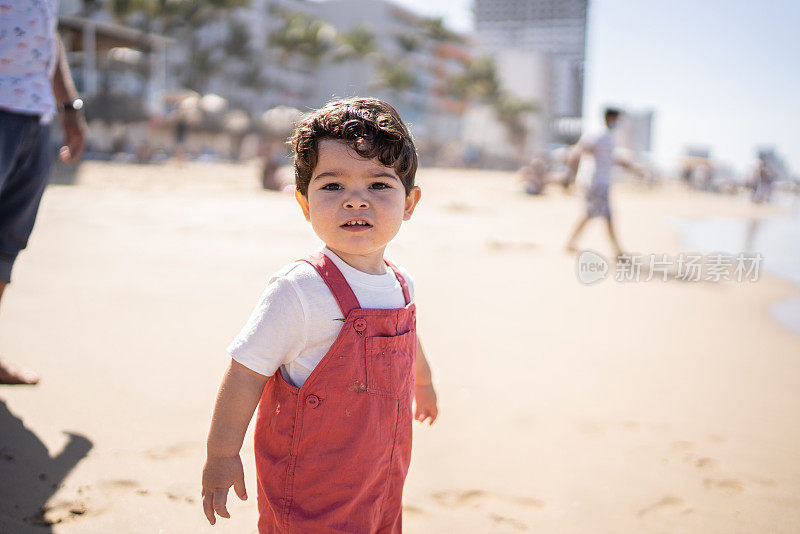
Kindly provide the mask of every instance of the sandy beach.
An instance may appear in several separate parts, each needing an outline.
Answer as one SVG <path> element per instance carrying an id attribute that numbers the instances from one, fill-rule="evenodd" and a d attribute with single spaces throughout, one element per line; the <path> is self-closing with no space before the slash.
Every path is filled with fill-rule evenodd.
<path id="1" fill-rule="evenodd" d="M 415 276 L 420 334 L 433 369 L 440 400 L 440 420 L 431 428 L 415 425 L 414 454 L 404 496 L 404 524 L 408 533 L 797 533 L 800 526 L 800 339 L 769 317 L 771 303 L 800 294 L 793 284 L 762 273 L 758 282 L 605 281 L 588 287 L 577 280 L 575 258 L 562 248 L 583 207 L 581 197 L 550 188 L 543 198 L 523 195 L 512 173 L 422 168 L 417 176 L 424 195 L 415 215 L 391 245 L 388 253 Z M 190 163 L 149 166 L 88 162 L 81 165 L 74 185 L 53 185 L 47 190 L 28 249 L 20 257 L 0 311 L 0 353 L 41 373 L 38 387 L 0 387 L 0 533 L 256 533 L 255 481 L 250 433 L 243 451 L 250 500 L 243 503 L 230 494 L 232 518 L 209 527 L 200 507 L 200 475 L 214 395 L 228 359 L 224 349 L 245 321 L 271 273 L 319 245 L 291 195 L 260 191 L 255 164 Z M 686 191 L 674 183 L 655 188 L 625 182 L 611 193 L 621 244 L 632 252 L 675 255 L 686 250 L 672 221 L 676 218 L 767 217 L 779 211 L 738 198 Z M 611 251 L 599 222 L 582 237 L 581 246 L 607 254 Z"/>

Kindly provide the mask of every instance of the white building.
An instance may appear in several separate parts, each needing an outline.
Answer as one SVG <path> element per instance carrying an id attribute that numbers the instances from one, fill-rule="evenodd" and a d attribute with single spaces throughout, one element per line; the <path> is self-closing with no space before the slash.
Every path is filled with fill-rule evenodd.
<path id="1" fill-rule="evenodd" d="M 549 98 L 543 107 L 549 124 L 549 141 L 574 142 L 579 137 L 582 111 L 587 12 L 588 0 L 475 0 L 474 10 L 478 43 L 481 50 L 495 56 L 507 49 L 539 53 L 550 61 L 549 92 Z M 509 90 L 516 91 L 511 87 L 505 87 Z"/>

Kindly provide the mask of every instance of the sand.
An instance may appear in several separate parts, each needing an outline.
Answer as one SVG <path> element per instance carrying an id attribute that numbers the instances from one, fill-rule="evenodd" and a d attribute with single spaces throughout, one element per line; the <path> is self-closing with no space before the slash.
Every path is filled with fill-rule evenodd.
<path id="1" fill-rule="evenodd" d="M 799 532 L 800 524 L 800 339 L 770 319 L 769 303 L 799 294 L 790 283 L 763 275 L 757 283 L 619 282 L 610 279 L 588 287 L 577 281 L 575 259 L 561 248 L 583 206 L 579 198 L 552 189 L 541 199 L 522 195 L 511 173 L 421 169 L 422 203 L 388 251 L 415 275 L 420 334 L 433 367 L 440 400 L 441 419 L 431 428 L 415 425 L 414 457 L 406 486 L 404 517 L 407 532 L 672 533 Z M 48 188 L 31 242 L 19 260 L 0 315 L 0 352 L 41 372 L 43 379 L 37 387 L 0 387 L 0 532 L 131 533 L 256 532 L 255 484 L 250 433 L 243 451 L 250 501 L 231 503 L 232 518 L 209 527 L 200 508 L 200 480 L 204 443 L 216 389 L 227 359 L 224 349 L 243 324 L 271 272 L 317 247 L 317 240 L 290 195 L 259 191 L 255 165 L 197 164 L 142 166 L 89 162 L 81 165 L 76 184 Z M 676 254 L 683 251 L 673 218 L 770 216 L 774 208 L 752 206 L 744 199 L 689 192 L 672 185 L 651 189 L 635 184 L 620 184 L 612 195 L 621 243 L 631 251 Z M 595 223 L 580 244 L 606 254 L 610 251 L 600 225 Z"/>

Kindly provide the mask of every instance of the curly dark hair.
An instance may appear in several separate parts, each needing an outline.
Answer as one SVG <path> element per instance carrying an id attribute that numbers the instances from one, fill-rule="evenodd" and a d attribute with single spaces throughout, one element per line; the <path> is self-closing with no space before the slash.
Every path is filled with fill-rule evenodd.
<path id="1" fill-rule="evenodd" d="M 289 142 L 293 146 L 296 189 L 306 196 L 313 172 L 318 160 L 318 143 L 324 139 L 344 140 L 363 158 L 377 158 L 384 166 L 393 168 L 403 184 L 407 195 L 413 190 L 418 158 L 413 140 L 406 126 L 395 109 L 387 103 L 373 98 L 351 98 L 332 101 L 309 115 L 297 125 Z"/>

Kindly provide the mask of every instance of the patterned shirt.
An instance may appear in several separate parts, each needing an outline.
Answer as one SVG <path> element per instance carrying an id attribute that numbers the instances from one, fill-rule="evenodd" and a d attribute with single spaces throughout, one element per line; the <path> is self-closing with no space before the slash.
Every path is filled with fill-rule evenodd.
<path id="1" fill-rule="evenodd" d="M 56 113 L 56 104 L 51 85 L 51 81 L 55 68 L 57 47 L 56 34 L 58 15 L 57 0 L 0 0 L 0 109 L 22 113 L 40 115 L 42 122 L 49 122 Z"/>

